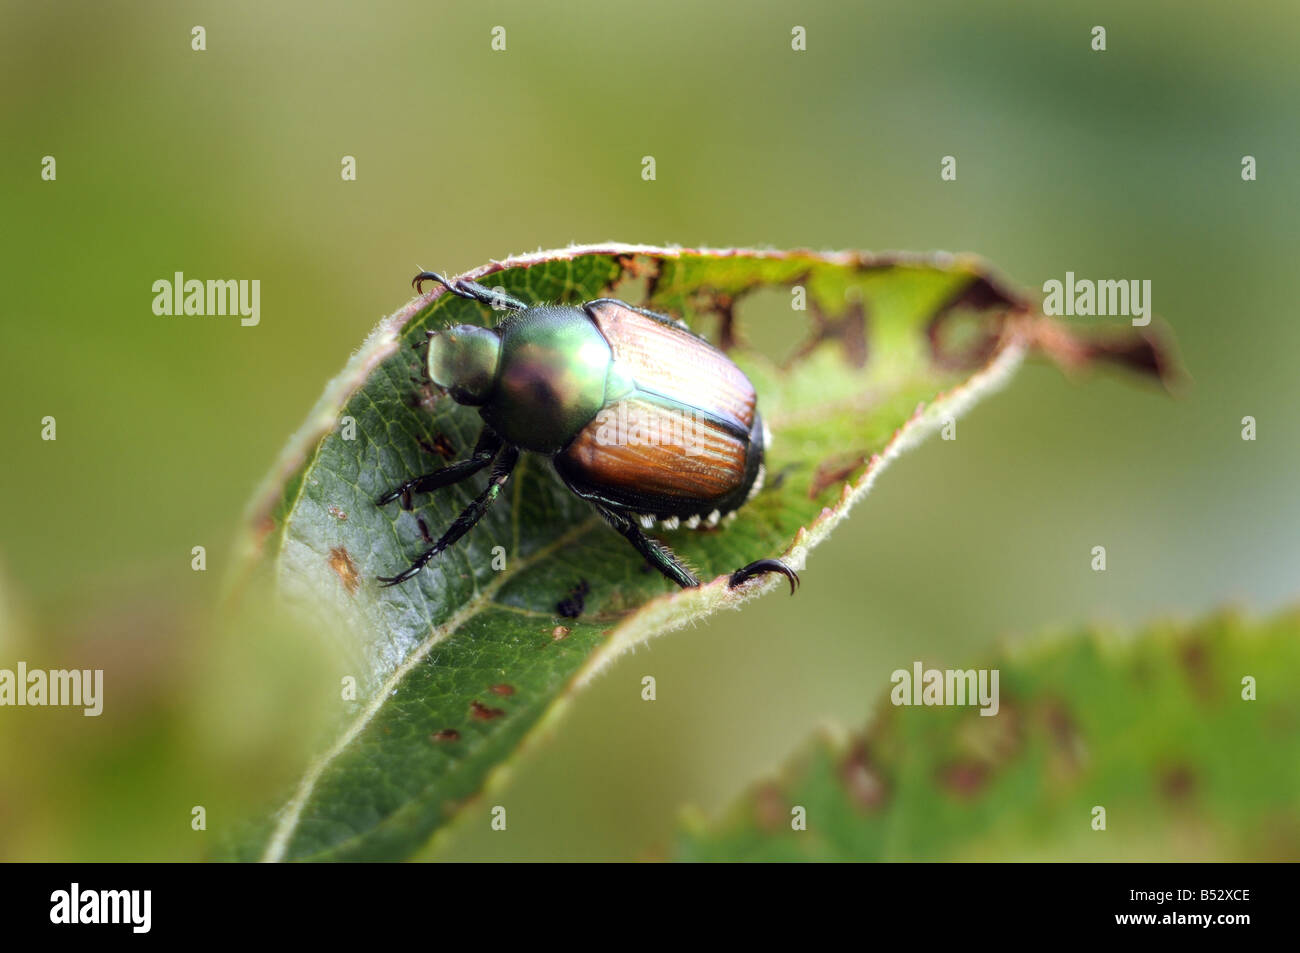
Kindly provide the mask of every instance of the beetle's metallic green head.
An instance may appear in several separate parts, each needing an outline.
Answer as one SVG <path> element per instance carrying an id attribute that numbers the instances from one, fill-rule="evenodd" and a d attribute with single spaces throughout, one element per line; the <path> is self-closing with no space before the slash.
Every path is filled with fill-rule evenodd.
<path id="1" fill-rule="evenodd" d="M 430 337 L 428 353 L 428 374 L 433 383 L 446 389 L 457 403 L 473 406 L 480 406 L 487 402 L 494 389 L 500 364 L 501 340 L 496 330 L 470 325 L 456 325 L 434 333 Z"/>

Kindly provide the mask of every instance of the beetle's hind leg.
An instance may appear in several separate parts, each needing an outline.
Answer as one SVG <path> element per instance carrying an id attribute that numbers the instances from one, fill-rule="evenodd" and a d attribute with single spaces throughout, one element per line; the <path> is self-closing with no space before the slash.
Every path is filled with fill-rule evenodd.
<path id="1" fill-rule="evenodd" d="M 752 578 L 774 572 L 784 575 L 789 580 L 791 595 L 795 593 L 800 581 L 797 573 L 778 559 L 760 559 L 737 570 L 729 577 L 728 588 L 734 588 Z"/>
<path id="2" fill-rule="evenodd" d="M 430 492 L 458 482 L 478 472 L 491 463 L 502 447 L 502 440 L 485 427 L 479 437 L 474 450 L 469 458 L 436 471 L 418 476 L 406 481 L 376 499 L 376 505 L 382 506 L 401 498 L 409 504 L 408 496 L 412 492 Z"/>
<path id="3" fill-rule="evenodd" d="M 499 495 L 519 459 L 519 451 L 512 446 L 505 448 L 496 459 L 488 485 L 482 493 L 456 518 L 448 529 L 434 545 L 425 551 L 405 570 L 392 577 L 378 577 L 378 581 L 385 587 L 395 586 L 417 575 L 428 562 L 459 540 L 483 517 L 490 505 Z"/>
<path id="4" fill-rule="evenodd" d="M 635 520 L 619 512 L 597 505 L 596 509 L 604 519 L 629 541 L 650 565 L 682 588 L 699 587 L 699 581 L 667 548 L 657 541 L 645 535 L 636 524 Z"/>
<path id="5" fill-rule="evenodd" d="M 422 271 L 412 279 L 412 285 L 418 293 L 422 293 L 422 282 L 427 281 L 436 281 L 444 286 L 448 291 L 461 297 L 479 301 L 494 308 L 504 308 L 510 310 L 525 310 L 529 305 L 502 292 L 497 292 L 472 281 L 461 279 L 451 282 L 439 274 L 431 271 Z"/>

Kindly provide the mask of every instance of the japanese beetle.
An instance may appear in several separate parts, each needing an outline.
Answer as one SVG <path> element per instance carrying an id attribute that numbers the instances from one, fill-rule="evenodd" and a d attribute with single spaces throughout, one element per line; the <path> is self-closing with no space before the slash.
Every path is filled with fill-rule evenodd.
<path id="1" fill-rule="evenodd" d="M 485 423 L 470 458 L 400 484 L 377 500 L 379 506 L 454 484 L 490 466 L 489 483 L 437 541 L 400 574 L 378 578 L 386 587 L 399 584 L 418 574 L 429 561 L 467 534 L 497 497 L 523 451 L 548 456 L 563 483 L 628 540 L 649 564 L 683 588 L 699 586 L 699 580 L 663 544 L 642 532 L 660 523 L 666 528 L 712 526 L 733 513 L 761 488 L 768 434 L 757 409 L 755 387 L 725 354 L 677 320 L 606 297 L 580 305 L 530 305 L 464 279 L 450 282 L 433 272 L 420 272 L 412 282 L 418 293 L 424 281 L 437 281 L 454 294 L 511 312 L 493 328 L 461 324 L 430 333 L 426 372 L 459 404 L 477 407 Z M 761 559 L 739 569 L 728 580 L 733 587 L 753 577 L 774 571 L 786 576 L 794 593 L 799 576 L 778 559 Z"/>

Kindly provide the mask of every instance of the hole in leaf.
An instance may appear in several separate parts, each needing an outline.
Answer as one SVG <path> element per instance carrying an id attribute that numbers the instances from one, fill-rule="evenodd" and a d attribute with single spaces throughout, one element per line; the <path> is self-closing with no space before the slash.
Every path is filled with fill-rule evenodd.
<path id="1" fill-rule="evenodd" d="M 736 302 L 734 328 L 738 345 L 747 350 L 759 353 L 775 364 L 782 365 L 792 358 L 808 335 L 809 321 L 808 312 L 796 310 L 792 307 L 793 296 L 790 287 L 775 286 L 756 289 L 741 296 Z"/>

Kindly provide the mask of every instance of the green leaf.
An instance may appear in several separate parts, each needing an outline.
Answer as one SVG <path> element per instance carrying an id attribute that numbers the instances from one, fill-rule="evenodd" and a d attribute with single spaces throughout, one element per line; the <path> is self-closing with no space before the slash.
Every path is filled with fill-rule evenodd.
<path id="1" fill-rule="evenodd" d="M 785 583 L 772 576 L 729 591 L 724 576 L 757 558 L 781 556 L 798 569 L 890 459 L 1008 377 L 1026 352 L 1042 347 L 1074 364 L 1110 357 L 1152 371 L 1167 361 L 1153 339 L 1122 330 L 1087 342 L 1044 320 L 971 258 L 662 249 L 617 245 L 538 253 L 484 266 L 464 275 L 529 302 L 579 302 L 610 294 L 681 318 L 727 347 L 758 388 L 760 408 L 776 437 L 768 458 L 768 487 L 728 526 L 709 532 L 676 531 L 664 535 L 706 584 L 683 593 L 645 566 L 628 544 L 558 483 L 544 458 L 526 457 L 497 504 L 466 538 L 403 587 L 379 589 L 374 577 L 403 569 L 424 547 L 419 520 L 437 536 L 483 486 L 482 476 L 416 500 L 413 513 L 372 503 L 382 491 L 470 452 L 480 419 L 424 383 L 420 349 L 428 330 L 452 322 L 491 323 L 492 313 L 481 305 L 437 290 L 418 298 L 381 323 L 322 397 L 252 508 L 248 563 L 271 575 L 283 598 L 336 628 L 356 654 L 361 689 L 334 742 L 308 770 L 284 810 L 244 841 L 236 856 L 275 859 L 400 859 L 422 847 L 554 717 L 571 694 L 626 648 Z M 745 345 L 748 304 L 760 289 L 778 289 L 778 335 L 793 357 L 779 361 Z M 580 619 L 563 618 L 556 607 L 579 587 L 588 591 Z M 794 285 L 806 290 L 806 311 L 791 310 Z M 355 440 L 341 428 L 354 420 Z"/>
<path id="2" fill-rule="evenodd" d="M 776 778 L 753 789 L 715 824 L 691 814 L 675 847 L 677 859 L 704 861 L 837 860 L 1296 860 L 1300 855 L 1300 671 L 1300 614 L 1294 612 L 1262 624 L 1223 614 L 1195 625 L 1156 625 L 1132 640 L 1093 632 L 1036 644 L 988 662 L 999 670 L 999 714 L 987 718 L 971 707 L 894 706 L 886 697 L 866 734 L 851 739 L 829 732 Z M 794 805 L 806 809 L 806 830 L 792 829 Z M 1105 808 L 1105 830 L 1093 830 L 1095 807 Z M 1246 676 L 1256 680 L 1256 700 L 1244 699 Z"/>

